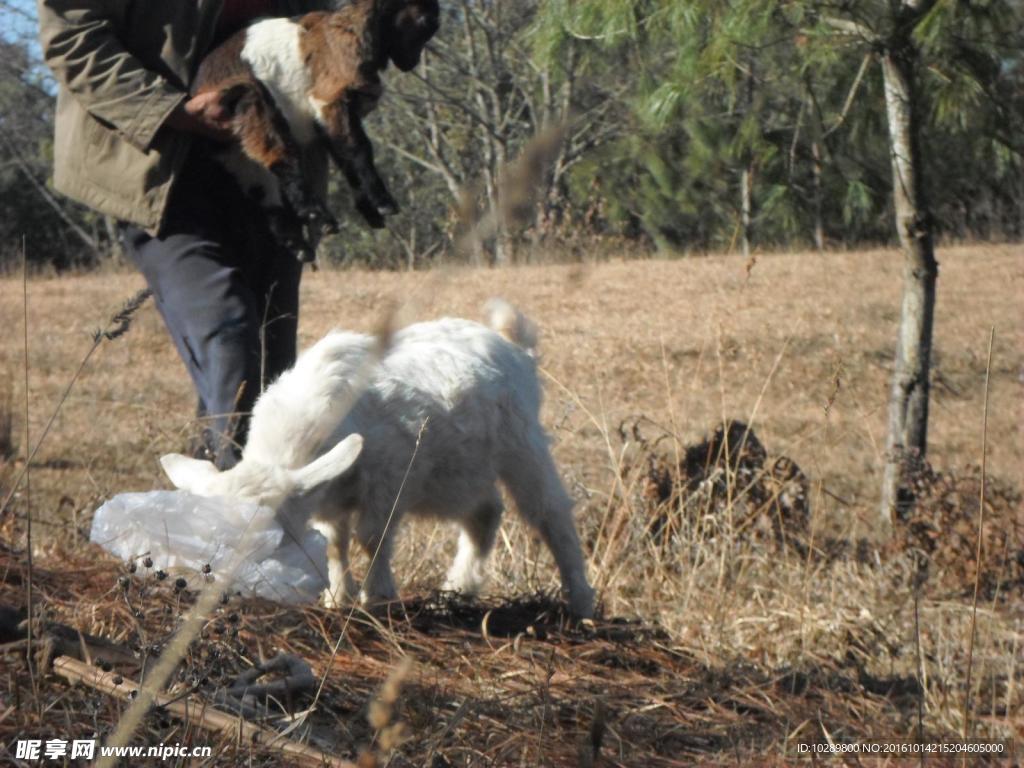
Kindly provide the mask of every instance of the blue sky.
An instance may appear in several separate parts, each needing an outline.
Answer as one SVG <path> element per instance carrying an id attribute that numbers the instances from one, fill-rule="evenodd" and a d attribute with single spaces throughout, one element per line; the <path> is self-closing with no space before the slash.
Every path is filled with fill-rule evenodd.
<path id="1" fill-rule="evenodd" d="M 14 39 L 18 40 L 35 39 L 36 31 L 35 21 L 36 15 L 35 1 L 31 0 L 1 0 L 0 5 L 0 35 L 9 40 Z"/>

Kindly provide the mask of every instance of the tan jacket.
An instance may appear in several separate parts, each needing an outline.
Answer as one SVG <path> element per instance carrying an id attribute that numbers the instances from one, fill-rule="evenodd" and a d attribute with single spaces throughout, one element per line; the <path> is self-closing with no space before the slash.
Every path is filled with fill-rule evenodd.
<path id="1" fill-rule="evenodd" d="M 160 128 L 166 119 L 187 97 L 187 88 L 200 59 L 211 44 L 222 0 L 37 0 L 42 51 L 59 84 L 55 125 L 54 184 L 58 191 L 101 212 L 155 231 L 163 220 L 168 194 L 190 145 L 190 135 Z M 292 15 L 326 6 L 324 0 L 277 0 L 277 15 Z"/>

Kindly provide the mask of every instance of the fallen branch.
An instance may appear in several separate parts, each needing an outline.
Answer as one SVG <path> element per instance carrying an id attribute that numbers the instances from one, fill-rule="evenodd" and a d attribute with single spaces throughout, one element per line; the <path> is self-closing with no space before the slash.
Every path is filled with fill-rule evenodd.
<path id="1" fill-rule="evenodd" d="M 170 713 L 204 730 L 225 733 L 289 756 L 298 764 L 305 765 L 328 766 L 335 768 L 356 768 L 355 764 L 341 759 L 304 744 L 285 738 L 273 730 L 258 726 L 238 717 L 213 709 L 208 702 L 194 696 L 176 698 L 166 694 L 154 694 L 154 704 L 165 709 Z M 53 660 L 53 672 L 73 683 L 80 683 L 110 695 L 127 700 L 137 695 L 138 684 L 112 672 L 106 672 L 66 656 L 61 656 Z"/>
<path id="2" fill-rule="evenodd" d="M 267 715 L 261 701 L 270 698 L 288 702 L 300 693 L 314 691 L 317 687 L 317 680 L 310 667 L 304 660 L 289 654 L 279 653 L 277 656 L 241 674 L 229 688 L 219 691 L 213 702 L 222 708 L 226 708 L 247 719 L 254 719 Z M 256 683 L 260 678 L 270 673 L 284 673 L 284 677 L 265 683 Z"/>
<path id="3" fill-rule="evenodd" d="M 73 627 L 61 623 L 36 620 L 32 626 L 34 660 L 41 670 L 47 670 L 53 657 L 64 656 L 90 663 L 100 661 L 111 664 L 139 666 L 139 661 L 127 647 L 104 638 L 80 631 Z M 23 646 L 28 647 L 29 626 L 23 612 L 10 606 L 0 605 L 0 638 L 8 640 L 0 649 L 11 650 Z"/>

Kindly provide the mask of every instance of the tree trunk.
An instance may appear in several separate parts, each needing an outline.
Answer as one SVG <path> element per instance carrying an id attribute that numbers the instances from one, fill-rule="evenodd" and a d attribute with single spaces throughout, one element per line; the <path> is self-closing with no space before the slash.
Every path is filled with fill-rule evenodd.
<path id="1" fill-rule="evenodd" d="M 881 513 L 887 522 L 904 513 L 914 500 L 903 482 L 902 459 L 908 454 L 924 455 L 926 451 L 929 397 L 929 375 L 936 282 L 938 267 L 934 254 L 931 219 L 924 190 L 920 144 L 920 117 L 916 102 L 914 72 L 917 53 L 908 39 L 888 50 L 882 61 L 892 164 L 894 202 L 897 231 L 904 255 L 904 284 L 900 322 L 890 400 L 886 461 L 883 481 Z"/>
<path id="2" fill-rule="evenodd" d="M 124 264 L 125 257 L 118 231 L 117 221 L 112 216 L 103 216 L 103 221 L 106 234 L 108 241 L 108 257 L 115 259 L 118 264 Z"/>
<path id="3" fill-rule="evenodd" d="M 1016 235 L 1017 238 L 1024 236 L 1024 163 L 1017 163 L 1020 167 L 1018 174 L 1018 187 L 1019 191 L 1017 199 L 1018 204 L 1017 207 Z"/>
<path id="4" fill-rule="evenodd" d="M 744 257 L 749 258 L 751 250 L 753 207 L 753 178 L 755 169 L 752 149 L 744 151 L 743 168 L 740 181 L 741 185 L 741 230 L 742 250 Z M 753 109 L 755 79 L 753 69 L 753 64 L 749 63 L 747 68 L 744 82 L 743 109 L 744 118 L 748 117 Z"/>
<path id="5" fill-rule="evenodd" d="M 825 237 L 822 213 L 823 198 L 822 175 L 822 162 L 821 149 L 819 141 L 815 140 L 811 144 L 812 160 L 813 190 L 814 222 L 814 244 L 817 251 L 822 252 L 825 247 Z"/>
<path id="6" fill-rule="evenodd" d="M 494 244 L 494 266 L 504 266 L 512 263 L 512 240 L 504 224 L 500 223 L 495 235 Z"/>
<path id="7" fill-rule="evenodd" d="M 753 166 L 752 162 L 747 162 L 741 174 L 741 244 L 744 257 L 749 257 L 751 250 L 752 224 L 752 188 Z"/>

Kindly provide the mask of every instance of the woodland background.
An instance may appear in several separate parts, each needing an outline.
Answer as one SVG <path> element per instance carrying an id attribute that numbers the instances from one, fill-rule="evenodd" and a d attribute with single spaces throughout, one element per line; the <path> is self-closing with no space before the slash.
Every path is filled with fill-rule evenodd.
<path id="1" fill-rule="evenodd" d="M 327 261 L 390 268 L 465 261 L 489 263 L 581 258 L 582 254 L 851 248 L 895 243 L 890 155 L 881 59 L 894 40 L 912 49 L 924 183 L 936 235 L 943 241 L 1020 239 L 1024 230 L 1024 15 L 1017 0 L 912 2 L 797 0 L 780 3 L 643 0 L 505 0 L 445 2 L 442 28 L 417 72 L 388 74 L 388 93 L 369 125 L 380 165 L 404 208 L 386 232 L 374 233 L 352 214 L 321 254 Z M 55 85 L 35 40 L 35 5 L 27 0 L 1 0 L 0 5 L 0 268 L 17 264 L 23 235 L 31 262 L 60 269 L 94 266 L 116 256 L 116 225 L 58 196 L 50 186 Z M 460 230 L 481 217 L 496 222 L 477 248 L 460 248 Z M 351 212 L 345 185 L 333 184 L 333 206 Z"/>

